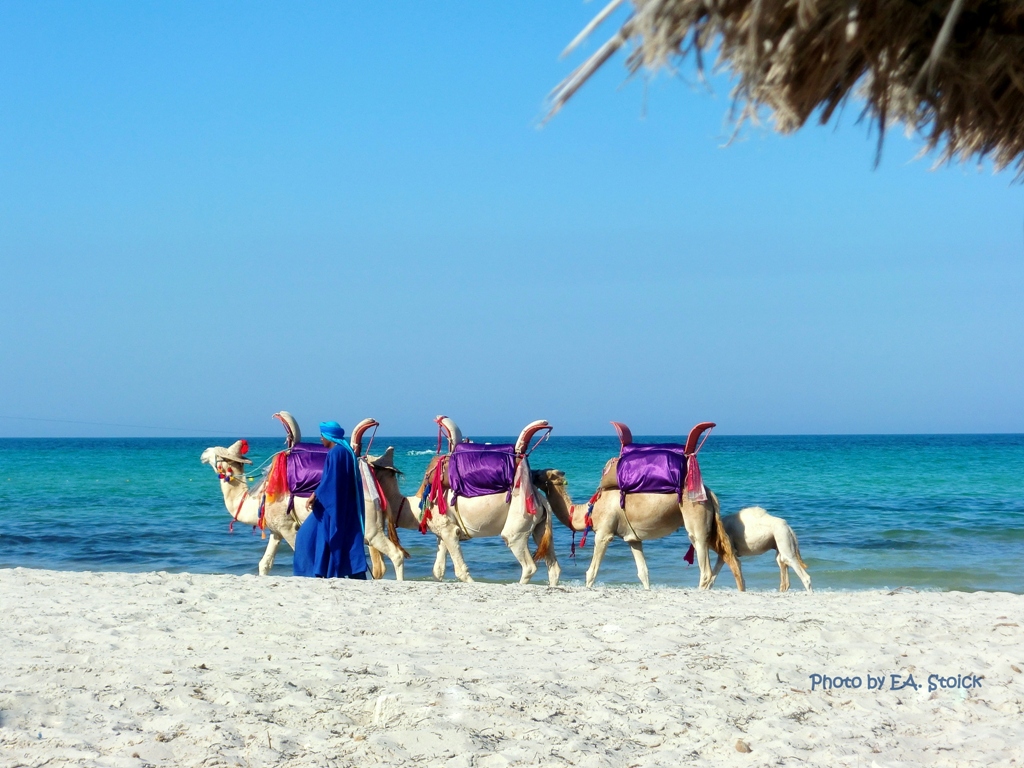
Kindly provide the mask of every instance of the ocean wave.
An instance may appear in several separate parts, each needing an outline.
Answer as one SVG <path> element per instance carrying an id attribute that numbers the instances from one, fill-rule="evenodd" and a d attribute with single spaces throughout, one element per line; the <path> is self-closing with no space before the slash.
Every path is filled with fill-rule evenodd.
<path id="1" fill-rule="evenodd" d="M 427 455 L 436 453 L 435 449 L 428 449 L 426 450 L 411 450 L 406 452 L 406 455 L 410 456 L 421 455 Z"/>

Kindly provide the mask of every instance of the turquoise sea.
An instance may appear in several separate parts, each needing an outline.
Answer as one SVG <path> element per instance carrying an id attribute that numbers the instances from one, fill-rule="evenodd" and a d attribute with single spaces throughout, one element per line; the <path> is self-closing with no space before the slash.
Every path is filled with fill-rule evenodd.
<path id="1" fill-rule="evenodd" d="M 905 586 L 944 590 L 996 590 L 1024 593 L 1024 435 L 832 436 L 745 437 L 712 435 L 700 455 L 705 483 L 719 495 L 725 514 L 756 504 L 787 520 L 796 532 L 816 589 L 841 590 Z M 254 574 L 265 543 L 248 529 L 236 525 L 232 534 L 214 471 L 198 462 L 202 450 L 212 445 L 229 445 L 234 439 L 0 439 L 0 566 L 75 570 L 160 571 Z M 603 463 L 619 451 L 616 437 L 555 437 L 535 450 L 531 466 L 564 469 L 574 500 L 585 501 L 595 488 Z M 684 531 L 645 545 L 653 584 L 695 587 L 698 570 L 682 561 L 688 544 Z M 469 541 L 463 547 L 474 578 L 491 581 L 517 581 L 520 567 L 499 539 Z M 392 444 L 406 493 L 414 491 L 436 444 L 435 438 L 378 438 L 372 452 Z M 402 542 L 414 557 L 406 565 L 408 578 L 429 579 L 435 548 L 433 536 L 401 530 Z M 637 584 L 634 564 L 626 544 L 616 540 L 609 549 L 600 574 L 600 582 Z M 556 523 L 557 552 L 566 581 L 582 581 L 590 556 L 590 545 L 570 560 L 570 532 Z M 750 589 L 777 589 L 779 573 L 771 554 L 742 561 Z M 259 464 L 283 445 L 279 438 L 250 439 L 250 456 Z M 291 574 L 291 551 L 281 546 L 274 573 Z M 726 568 L 714 588 L 735 588 Z M 684 441 L 684 437 L 637 437 L 638 442 Z M 509 443 L 513 438 L 474 438 Z M 536 583 L 545 583 L 542 566 Z"/>

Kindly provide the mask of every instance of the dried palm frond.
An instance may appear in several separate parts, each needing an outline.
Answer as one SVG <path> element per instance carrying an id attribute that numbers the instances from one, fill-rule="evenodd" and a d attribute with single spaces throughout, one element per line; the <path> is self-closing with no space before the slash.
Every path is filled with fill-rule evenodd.
<path id="1" fill-rule="evenodd" d="M 865 114 L 878 125 L 880 143 L 886 126 L 899 123 L 924 136 L 928 150 L 939 148 L 941 161 L 991 158 L 998 170 L 1014 164 L 1020 177 L 1024 169 L 1024 2 L 999 0 L 631 0 L 632 13 L 612 36 L 551 93 L 551 116 L 621 47 L 632 46 L 626 63 L 630 71 L 657 70 L 694 52 L 699 70 L 703 68 L 702 53 L 713 47 L 718 53 L 717 67 L 736 78 L 733 96 L 742 117 L 767 109 L 777 130 L 788 134 L 805 124 L 815 111 L 824 124 L 851 95 L 865 101 Z M 591 33 L 623 0 L 614 0 L 580 35 Z"/>

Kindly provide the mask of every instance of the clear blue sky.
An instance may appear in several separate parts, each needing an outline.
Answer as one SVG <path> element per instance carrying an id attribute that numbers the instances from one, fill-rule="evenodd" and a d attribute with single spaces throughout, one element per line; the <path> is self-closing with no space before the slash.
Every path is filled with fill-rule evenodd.
<path id="1" fill-rule="evenodd" d="M 874 143 L 852 103 L 838 126 L 808 127 L 791 138 L 749 128 L 728 148 L 728 85 L 717 79 L 711 94 L 683 78 L 628 79 L 619 56 L 550 123 L 539 128 L 545 94 L 581 59 L 559 60 L 558 53 L 600 6 L 573 0 L 514 2 L 8 2 L 0 12 L 0 435 L 278 434 L 271 412 L 289 408 L 311 429 L 315 420 L 377 417 L 389 434 L 428 434 L 436 413 L 453 415 L 468 434 L 509 434 L 534 418 L 548 418 L 561 434 L 610 434 L 609 419 L 625 421 L 639 434 L 682 433 L 698 420 L 717 420 L 723 433 L 1024 432 L 1024 190 L 1010 174 L 964 166 L 932 172 L 930 159 L 914 160 L 921 143 L 891 132 L 880 169 L 873 170 Z M 20 420 L 11 417 L 158 426 L 159 430 Z"/>

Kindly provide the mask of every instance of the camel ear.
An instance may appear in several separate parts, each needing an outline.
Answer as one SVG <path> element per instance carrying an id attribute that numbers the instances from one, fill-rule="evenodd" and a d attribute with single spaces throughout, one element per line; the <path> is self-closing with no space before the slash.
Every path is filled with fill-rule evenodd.
<path id="1" fill-rule="evenodd" d="M 375 468 L 385 468 L 394 469 L 394 447 L 389 446 L 382 456 L 373 459 L 372 463 Z"/>
<path id="2" fill-rule="evenodd" d="M 252 461 L 244 457 L 244 453 L 248 451 L 248 445 L 246 441 L 242 440 L 238 440 L 226 449 L 225 454 L 225 458 L 230 461 L 240 464 L 252 464 Z"/>

